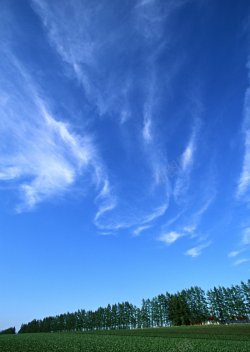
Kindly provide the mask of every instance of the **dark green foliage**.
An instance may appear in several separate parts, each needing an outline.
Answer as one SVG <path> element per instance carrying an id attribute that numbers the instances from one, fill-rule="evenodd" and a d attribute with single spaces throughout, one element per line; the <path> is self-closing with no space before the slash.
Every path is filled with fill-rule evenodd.
<path id="1" fill-rule="evenodd" d="M 143 300 L 140 309 L 128 302 L 120 303 L 99 308 L 95 311 L 78 310 L 77 312 L 63 314 L 53 317 L 47 317 L 42 320 L 34 320 L 27 324 L 22 325 L 19 333 L 48 332 L 74 332 L 81 331 L 129 329 L 143 328 L 162 327 L 173 325 L 179 326 L 184 325 L 200 325 L 208 321 L 221 323 L 246 322 L 250 319 L 250 280 L 249 282 L 227 288 L 221 287 L 211 289 L 207 293 L 197 286 L 189 288 L 173 294 L 168 293 L 159 295 L 150 299 Z"/>
<path id="2" fill-rule="evenodd" d="M 172 324 L 177 326 L 184 325 L 190 325 L 191 312 L 187 299 L 187 295 L 186 291 L 183 290 L 182 292 L 178 292 L 177 294 L 171 295 L 169 297 L 168 304 L 169 318 Z"/>
<path id="3" fill-rule="evenodd" d="M 16 332 L 15 327 L 12 327 L 8 328 L 4 330 L 0 331 L 0 334 L 15 334 Z"/>
<path id="4" fill-rule="evenodd" d="M 246 282 L 248 283 L 241 282 L 241 289 L 243 294 L 243 298 L 246 309 L 247 314 L 249 317 L 250 313 L 250 279 Z"/>
<path id="5" fill-rule="evenodd" d="M 192 287 L 188 290 L 185 291 L 185 296 L 189 309 L 190 312 L 189 317 L 190 323 L 191 325 L 196 324 L 201 324 L 207 321 L 209 316 L 209 313 L 208 304 L 205 292 L 200 288 L 196 286 L 197 287 Z"/>
<path id="6" fill-rule="evenodd" d="M 176 327 L 144 329 L 132 329 L 128 330 L 124 329 L 116 330 L 94 331 L 83 333 L 58 333 L 22 334 L 14 336 L 9 335 L 5 335 L 0 336 L 0 352 L 80 352 L 84 351 L 89 352 L 165 352 L 231 352 L 250 352 L 250 324 L 241 324 L 239 325 L 200 326 Z"/>

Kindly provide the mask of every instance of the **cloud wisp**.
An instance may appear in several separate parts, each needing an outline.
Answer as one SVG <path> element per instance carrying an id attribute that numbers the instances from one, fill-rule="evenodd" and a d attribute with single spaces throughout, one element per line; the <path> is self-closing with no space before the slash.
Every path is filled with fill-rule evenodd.
<path id="1" fill-rule="evenodd" d="M 203 243 L 193 247 L 189 249 L 185 252 L 185 255 L 189 256 L 193 258 L 195 258 L 201 255 L 203 250 L 203 249 L 208 248 L 211 244 L 211 242 L 205 242 L 207 243 Z"/>
<path id="2" fill-rule="evenodd" d="M 170 232 L 165 233 L 161 235 L 158 239 L 160 241 L 168 245 L 170 245 L 174 243 L 179 239 L 184 236 L 186 235 L 183 233 L 178 232 L 174 231 L 170 231 Z"/>
<path id="3" fill-rule="evenodd" d="M 65 193 L 83 176 L 91 175 L 100 190 L 101 198 L 106 198 L 110 197 L 108 190 L 104 190 L 106 177 L 94 143 L 88 135 L 79 136 L 73 131 L 72 127 L 53 115 L 48 106 L 39 93 L 36 85 L 18 60 L 8 53 L 2 63 L 2 71 L 6 73 L 3 80 L 1 95 L 6 97 L 5 101 L 0 104 L 2 115 L 0 129 L 2 140 L 1 148 L 0 181 L 12 180 L 14 188 L 19 190 L 21 197 L 21 203 L 17 206 L 18 211 L 30 210 L 43 201 Z"/>
<path id="4" fill-rule="evenodd" d="M 133 235 L 135 236 L 139 236 L 142 232 L 147 230 L 153 226 L 150 225 L 141 225 L 143 226 L 139 226 L 133 231 Z"/>
<path id="5" fill-rule="evenodd" d="M 250 227 L 246 228 L 245 228 L 242 233 L 242 238 L 241 242 L 243 246 L 245 246 L 250 245 Z"/>
<path id="6" fill-rule="evenodd" d="M 212 242 L 210 241 L 205 241 L 204 236 L 201 236 L 198 230 L 199 225 L 201 221 L 203 214 L 207 211 L 215 197 L 215 194 L 214 194 L 204 202 L 204 204 L 197 210 L 187 216 L 186 212 L 187 212 L 187 209 L 184 209 L 166 223 L 163 225 L 163 229 L 162 234 L 157 239 L 169 246 L 173 244 L 178 240 L 184 238 L 190 240 L 195 239 L 198 243 L 197 245 L 190 248 L 184 254 L 193 258 L 201 255 L 204 249 L 208 248 Z M 173 226 L 173 225 L 178 220 L 179 224 L 175 226 L 175 230 L 170 230 Z M 187 217 L 190 219 L 187 222 Z M 182 215 L 184 217 L 182 220 Z"/>
<path id="7" fill-rule="evenodd" d="M 198 236 L 194 236 L 194 234 L 195 228 L 189 228 L 185 227 L 180 231 L 171 231 L 164 233 L 160 236 L 159 235 L 158 240 L 162 242 L 166 245 L 169 246 L 174 244 L 174 243 L 182 238 L 193 238 Z M 187 250 L 184 254 L 193 258 L 197 257 L 201 255 L 204 249 L 208 248 L 211 244 L 213 242 L 209 241 L 204 242 L 204 240 L 201 236 L 199 237 L 198 238 L 198 245 L 194 246 Z"/>
<path id="8" fill-rule="evenodd" d="M 247 227 L 243 228 L 240 235 L 242 235 L 238 244 L 238 248 L 228 253 L 228 258 L 233 261 L 232 265 L 235 266 L 237 266 L 246 262 L 250 260 L 247 258 L 239 258 L 239 256 L 246 252 L 248 252 L 250 247 L 250 227 Z"/>
<path id="9" fill-rule="evenodd" d="M 240 176 L 238 180 L 236 192 L 236 197 L 239 199 L 245 199 L 246 194 L 247 195 L 250 188 L 250 87 L 248 87 L 245 94 L 244 104 L 243 117 L 243 125 L 242 129 L 244 141 L 244 151 L 242 168 Z M 248 72 L 248 79 L 250 82 L 250 59 L 247 64 Z"/>
<path id="10" fill-rule="evenodd" d="M 50 1 L 32 0 L 34 10 L 40 17 L 47 34 L 52 47 L 55 49 L 65 64 L 71 68 L 71 74 L 80 84 L 83 89 L 85 98 L 96 107 L 99 116 L 114 115 L 119 116 L 121 124 L 128 120 L 131 114 L 129 104 L 128 97 L 131 85 L 131 73 L 128 67 L 122 67 L 117 71 L 113 69 L 114 63 L 122 59 L 123 56 L 128 58 L 127 47 L 117 46 L 118 42 L 125 42 L 129 41 L 127 32 L 122 26 L 113 9 L 114 5 L 106 7 L 105 4 L 94 6 L 87 1 L 81 1 L 77 0 L 69 4 L 65 1 L 57 0 L 52 3 Z M 111 15 L 115 22 L 114 26 L 116 30 L 110 28 L 107 20 Z M 70 8 L 71 16 L 66 15 Z"/>
<path id="11" fill-rule="evenodd" d="M 241 265 L 250 261 L 250 259 L 248 258 L 242 258 L 240 259 L 239 259 L 233 262 L 233 266 L 237 266 Z"/>
<path id="12" fill-rule="evenodd" d="M 195 155 L 198 136 L 200 128 L 200 123 L 201 125 L 200 119 L 197 118 L 194 123 L 192 128 L 192 132 L 188 142 L 181 156 L 180 161 L 180 166 L 177 178 L 174 187 L 173 192 L 174 200 L 178 203 L 186 193 L 189 186 L 189 180 L 192 169 L 194 163 L 194 159 Z"/>
<path id="13" fill-rule="evenodd" d="M 234 258 L 238 256 L 242 251 L 238 250 L 236 250 L 229 252 L 228 255 L 229 258 Z"/>
<path id="14" fill-rule="evenodd" d="M 240 178 L 238 182 L 237 190 L 237 194 L 236 192 L 238 198 L 242 198 L 245 196 L 249 189 L 250 183 L 250 130 L 246 130 L 245 133 L 245 151 L 243 161 L 242 170 Z"/>

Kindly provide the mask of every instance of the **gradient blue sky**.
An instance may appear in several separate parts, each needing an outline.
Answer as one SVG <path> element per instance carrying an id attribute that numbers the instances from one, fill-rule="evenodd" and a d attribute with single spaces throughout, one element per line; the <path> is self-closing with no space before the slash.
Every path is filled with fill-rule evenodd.
<path id="1" fill-rule="evenodd" d="M 142 299 L 167 291 L 173 292 L 192 285 L 199 285 L 205 289 L 218 285 L 229 285 L 249 278 L 250 250 L 250 73 L 249 12 L 250 2 L 245 0 L 112 0 L 0 0 L 0 195 L 1 199 L 0 210 L 0 329 L 38 318 L 83 308 L 90 309 L 125 300 L 139 305 Z"/>

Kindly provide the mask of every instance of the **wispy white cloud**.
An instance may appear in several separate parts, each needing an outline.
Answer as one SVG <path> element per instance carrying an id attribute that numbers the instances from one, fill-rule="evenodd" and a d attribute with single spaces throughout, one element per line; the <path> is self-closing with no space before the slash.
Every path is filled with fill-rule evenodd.
<path id="1" fill-rule="evenodd" d="M 192 164 L 193 162 L 193 157 L 195 149 L 194 140 L 194 138 L 193 135 L 187 146 L 185 150 L 182 155 L 181 160 L 181 166 L 184 173 Z"/>
<path id="2" fill-rule="evenodd" d="M 136 236 L 140 235 L 141 233 L 141 232 L 145 231 L 150 228 L 151 228 L 151 225 L 141 225 L 143 226 L 139 226 L 133 231 L 133 235 Z"/>
<path id="3" fill-rule="evenodd" d="M 244 149 L 243 160 L 241 169 L 241 173 L 237 183 L 236 194 L 236 199 L 245 201 L 249 204 L 250 179 L 250 87 L 248 87 L 245 93 L 243 116 L 242 132 L 244 144 Z M 239 246 L 240 249 L 231 253 L 236 255 L 229 256 L 233 258 L 246 250 L 250 244 L 250 228 L 248 226 L 242 230 L 241 235 Z M 244 257 L 243 259 L 239 259 L 234 262 L 233 265 L 239 265 L 250 260 Z M 248 70 L 248 79 L 250 83 L 250 59 L 248 58 L 247 66 Z"/>
<path id="4" fill-rule="evenodd" d="M 138 7 L 145 6 L 155 3 L 155 0 L 142 0 L 138 2 L 135 6 L 136 8 Z"/>
<path id="5" fill-rule="evenodd" d="M 12 180 L 17 181 L 12 185 L 20 191 L 21 201 L 17 208 L 18 211 L 30 210 L 39 203 L 47 199 L 51 199 L 66 192 L 85 175 L 95 175 L 95 183 L 98 187 L 102 200 L 110 197 L 107 185 L 107 177 L 92 139 L 86 134 L 80 136 L 74 132 L 72 127 L 53 115 L 34 82 L 19 61 L 8 52 L 1 64 L 9 66 L 3 72 L 2 90 L 7 98 L 0 104 L 1 116 L 0 132 L 2 139 L 0 150 L 0 181 Z"/>
<path id="6" fill-rule="evenodd" d="M 211 244 L 211 242 L 206 242 L 208 243 L 204 243 L 191 248 L 184 253 L 188 256 L 191 256 L 193 258 L 197 257 L 201 255 L 203 250 L 204 249 L 210 246 Z"/>
<path id="7" fill-rule="evenodd" d="M 165 214 L 166 211 L 168 207 L 168 204 L 166 203 L 156 208 L 149 214 L 143 217 L 142 222 L 144 224 L 149 223 L 160 217 Z"/>
<path id="8" fill-rule="evenodd" d="M 98 233 L 98 235 L 103 236 L 114 236 L 116 233 L 112 231 L 108 231 L 104 232 L 106 231 L 102 231 Z"/>
<path id="9" fill-rule="evenodd" d="M 132 233 L 136 235 L 153 226 L 166 212 L 168 208 L 168 203 L 167 199 L 163 204 L 157 205 L 159 202 L 158 196 L 153 194 L 147 194 L 146 196 L 147 202 L 152 202 L 155 206 L 144 204 L 144 200 L 137 199 L 135 204 L 128 203 L 126 197 L 122 194 L 118 194 L 118 197 L 113 194 L 112 188 L 105 197 L 103 201 L 99 195 L 96 198 L 99 204 L 99 209 L 95 217 L 95 223 L 98 228 L 104 230 L 116 230 L 133 228 Z M 160 194 L 160 199 L 166 199 L 165 195 Z"/>
<path id="10" fill-rule="evenodd" d="M 162 226 L 163 230 L 163 234 L 158 239 L 168 244 L 173 243 L 180 238 L 183 237 L 191 239 L 196 238 L 200 241 L 204 241 L 204 237 L 200 237 L 198 230 L 197 230 L 201 221 L 202 216 L 207 210 L 211 204 L 215 197 L 215 192 L 202 204 L 200 208 L 192 213 L 187 215 L 187 209 L 185 208 L 181 211 L 175 216 L 169 220 Z M 192 256 L 199 255 L 204 248 L 210 244 L 210 242 L 206 242 L 190 249 L 186 254 Z M 180 225 L 175 225 L 176 230 L 170 232 L 169 230 L 178 220 Z M 187 216 L 189 220 L 187 222 Z M 184 219 L 181 218 L 184 216 Z"/>
<path id="11" fill-rule="evenodd" d="M 191 135 L 187 144 L 181 156 L 180 161 L 180 167 L 173 191 L 173 193 L 174 197 L 177 202 L 183 195 L 187 191 L 189 184 L 189 179 L 190 175 L 194 161 L 194 156 L 195 154 L 198 135 L 200 128 L 200 120 L 197 118 L 194 123 L 193 126 Z"/>
<path id="12" fill-rule="evenodd" d="M 242 198 L 249 191 L 250 187 L 250 88 L 248 87 L 245 94 L 244 106 L 243 119 L 243 129 L 244 147 L 245 149 L 243 159 L 242 169 L 241 174 L 239 178 L 237 186 L 236 195 L 238 198 Z M 250 58 L 247 64 L 249 80 L 250 82 Z"/>
<path id="13" fill-rule="evenodd" d="M 100 175 L 98 175 L 98 183 L 100 182 L 102 183 L 102 187 L 101 187 L 96 199 L 97 204 L 99 204 L 98 208 L 99 208 L 95 216 L 94 221 L 95 225 L 100 228 L 107 228 L 102 226 L 101 218 L 108 212 L 112 211 L 117 205 L 117 200 L 113 193 L 111 189 L 109 180 L 105 177 L 106 178 L 102 179 L 103 171 L 98 170 Z M 113 225 L 113 229 L 119 229 L 123 225 L 119 225 L 121 226 L 117 225 Z"/>
<path id="14" fill-rule="evenodd" d="M 134 235 L 137 236 L 142 232 L 152 227 L 154 221 L 163 216 L 165 213 L 168 207 L 168 204 L 166 203 L 154 209 L 150 213 L 145 215 L 140 219 L 139 223 L 140 225 L 136 227 L 136 228 L 133 232 Z"/>
<path id="15" fill-rule="evenodd" d="M 240 254 L 242 252 L 239 250 L 235 250 L 237 251 L 232 251 L 228 253 L 228 257 L 230 258 L 234 258 Z"/>
<path id="16" fill-rule="evenodd" d="M 113 230 L 115 231 L 123 229 L 136 228 L 131 232 L 136 236 L 147 229 L 151 228 L 158 218 L 164 215 L 168 207 L 168 204 L 164 204 L 149 211 L 139 211 L 136 208 L 134 212 L 128 211 L 127 206 L 122 212 L 121 205 L 117 199 L 110 192 L 108 197 L 105 198 L 105 202 L 100 203 L 98 212 L 95 217 L 95 223 L 98 228 L 102 230 Z M 108 217 L 103 217 L 107 212 L 111 212 Z M 115 208 L 116 212 L 112 212 Z"/>
<path id="17" fill-rule="evenodd" d="M 109 180 L 105 178 L 105 179 L 101 181 L 103 181 L 102 188 L 101 188 L 99 193 L 97 197 L 95 198 L 98 199 L 104 199 L 108 196 L 110 195 L 111 191 L 110 184 Z M 100 170 L 98 170 L 98 173 L 97 178 L 99 184 L 101 176 L 100 174 Z M 101 173 L 102 175 L 102 172 Z"/>
<path id="18" fill-rule="evenodd" d="M 238 266 L 247 262 L 249 262 L 250 259 L 248 258 L 241 258 L 243 259 L 239 259 L 235 261 L 234 260 L 233 266 Z"/>
<path id="19" fill-rule="evenodd" d="M 146 112 L 144 117 L 144 121 L 143 132 L 142 130 L 143 137 L 146 143 L 150 143 L 151 142 L 153 138 L 152 133 L 152 121 L 150 117 L 148 116 L 148 112 Z"/>
<path id="20" fill-rule="evenodd" d="M 127 40 L 127 32 L 119 22 L 116 30 L 111 29 L 107 20 L 112 12 L 112 8 L 106 8 L 102 4 L 95 6 L 87 1 L 81 1 L 77 0 L 69 3 L 66 1 L 56 0 L 52 2 L 47 0 L 32 0 L 33 9 L 40 17 L 52 46 L 60 56 L 64 63 L 70 67 L 72 75 L 80 84 L 88 101 L 95 106 L 100 116 L 109 115 L 120 117 L 121 124 L 128 120 L 131 115 L 128 100 L 131 84 L 131 74 L 129 68 L 118 71 L 113 69 L 114 61 L 120 60 L 122 56 L 127 54 L 127 46 L 116 45 Z M 115 15 L 113 20 L 117 21 Z M 69 10 L 71 15 L 68 15 Z"/>
<path id="21" fill-rule="evenodd" d="M 98 211 L 95 216 L 95 220 L 94 218 L 95 223 L 98 227 L 102 228 L 102 226 L 99 220 L 104 214 L 112 210 L 116 207 L 116 202 L 112 200 L 110 202 L 108 199 L 108 201 L 100 206 Z M 118 229 L 123 227 L 123 225 L 118 225 L 112 226 L 111 224 L 110 228 L 113 228 Z"/>
<path id="22" fill-rule="evenodd" d="M 168 11 L 174 10 L 190 1 L 191 0 L 170 0 L 167 5 L 168 7 Z M 140 0 L 136 3 L 135 7 L 147 6 L 156 5 L 159 3 L 159 0 Z"/>
<path id="23" fill-rule="evenodd" d="M 134 23 L 135 28 L 142 38 L 144 40 L 151 44 L 155 44 L 155 42 L 160 40 L 163 36 L 163 25 L 166 18 L 167 12 L 163 13 L 159 5 L 159 1 L 140 1 L 135 5 L 134 10 L 136 19 Z"/>
<path id="24" fill-rule="evenodd" d="M 148 82 L 148 89 L 147 91 L 143 109 L 143 116 L 142 139 L 143 149 L 145 153 L 146 161 L 150 166 L 152 174 L 152 181 L 150 194 L 151 193 L 161 192 L 159 199 L 164 199 L 163 204 L 156 206 L 149 214 L 142 217 L 139 227 L 152 222 L 164 215 L 169 205 L 170 192 L 170 188 L 167 170 L 167 160 L 162 154 L 157 142 L 157 133 L 153 127 L 156 120 L 155 107 L 158 98 L 157 95 L 158 89 L 155 69 L 154 67 L 154 63 L 151 63 L 150 68 L 150 72 Z"/>
<path id="25" fill-rule="evenodd" d="M 248 131 L 245 131 L 245 152 L 243 162 L 242 170 L 240 178 L 238 182 L 237 191 L 237 197 L 239 198 L 243 196 L 249 190 L 250 182 L 250 130 L 246 130 Z"/>
<path id="26" fill-rule="evenodd" d="M 195 224 L 192 225 L 184 226 L 183 230 L 186 232 L 191 234 L 194 233 L 195 229 L 196 231 L 197 225 Z"/>
<path id="27" fill-rule="evenodd" d="M 163 188 L 161 192 L 163 194 L 165 194 L 165 200 L 163 208 L 165 207 L 164 212 L 166 211 L 169 202 L 170 194 L 170 186 L 167 167 L 168 163 L 165 155 L 163 156 L 158 144 L 157 139 L 157 133 L 153 131 L 153 121 L 156 121 L 153 119 L 154 107 L 154 96 L 156 93 L 157 88 L 156 88 L 154 83 L 152 83 L 149 94 L 144 105 L 144 112 L 142 133 L 143 139 L 143 148 L 147 164 L 150 166 L 152 175 L 152 184 L 151 186 L 152 190 Z M 157 208 L 161 209 L 161 206 Z"/>
<path id="28" fill-rule="evenodd" d="M 143 125 L 142 134 L 144 142 L 148 144 L 152 142 L 153 142 L 154 138 L 153 131 L 153 118 L 155 103 L 157 98 L 156 97 L 158 86 L 157 88 L 156 79 L 156 75 L 154 67 L 154 63 L 152 63 L 150 68 L 150 72 L 148 81 L 148 85 L 145 102 L 144 104 L 143 119 Z"/>
<path id="29" fill-rule="evenodd" d="M 168 174 L 166 165 L 167 163 L 166 161 L 158 160 L 156 160 L 158 159 L 153 157 L 152 163 L 152 167 L 153 179 L 155 185 L 157 186 L 168 183 Z"/>
<path id="30" fill-rule="evenodd" d="M 168 245 L 172 244 L 178 240 L 180 238 L 184 236 L 184 234 L 179 232 L 174 231 L 170 231 L 170 232 L 164 234 L 159 237 L 158 240 Z"/>
<path id="31" fill-rule="evenodd" d="M 169 220 L 163 225 L 164 229 L 168 229 L 175 223 L 179 220 L 180 222 L 185 224 L 181 226 L 179 224 L 180 233 L 181 233 L 185 236 L 190 236 L 188 237 L 192 238 L 197 236 L 196 232 L 199 225 L 201 221 L 203 215 L 209 208 L 213 201 L 215 197 L 216 193 L 214 191 L 214 194 L 210 195 L 208 199 L 202 204 L 200 208 L 192 213 L 187 215 L 186 212 L 188 211 L 185 208 L 175 216 Z M 181 218 L 184 214 L 186 218 L 182 219 Z M 186 219 L 188 216 L 188 222 Z"/>
<path id="32" fill-rule="evenodd" d="M 135 23 L 137 30 L 141 33 L 145 40 L 150 41 L 162 40 L 164 35 L 164 21 L 168 20 L 169 16 L 173 16 L 174 12 L 186 4 L 189 0 L 173 0 L 167 2 L 164 7 L 164 11 L 162 11 L 162 4 L 160 0 L 138 0 L 135 4 L 134 8 L 137 20 Z"/>
<path id="33" fill-rule="evenodd" d="M 214 200 L 216 195 L 216 194 L 215 190 L 214 192 L 210 192 L 212 193 L 200 208 L 196 213 L 195 211 L 194 218 L 199 218 L 207 211 Z"/>
<path id="34" fill-rule="evenodd" d="M 18 167 L 14 166 L 7 166 L 7 164 L 4 168 L 2 165 L 2 168 L 0 172 L 0 180 L 12 180 L 17 178 L 21 176 L 21 171 Z"/>
<path id="35" fill-rule="evenodd" d="M 173 217 L 167 221 L 165 225 L 164 224 L 164 228 L 167 228 L 165 229 L 169 228 L 170 225 L 172 225 L 177 222 L 185 212 L 187 210 L 183 209 Z"/>
<path id="36" fill-rule="evenodd" d="M 200 207 L 200 208 L 189 215 L 190 220 L 190 224 L 184 226 L 184 230 L 187 232 L 192 233 L 196 230 L 200 223 L 204 214 L 209 208 L 214 200 L 217 192 L 213 191 Z"/>
<path id="37" fill-rule="evenodd" d="M 245 228 L 243 231 L 242 235 L 242 239 L 241 241 L 243 245 L 250 245 L 250 228 Z"/>
<path id="38" fill-rule="evenodd" d="M 131 90 L 132 84 L 130 74 L 128 74 L 126 81 L 124 85 L 121 90 L 122 99 L 120 114 L 120 124 L 122 125 L 126 122 L 131 118 L 131 111 L 130 107 L 129 94 Z"/>
<path id="39" fill-rule="evenodd" d="M 238 247 L 237 249 L 232 251 L 228 253 L 228 257 L 233 260 L 235 260 L 236 257 L 238 257 L 249 249 L 250 241 L 250 229 L 248 226 L 241 231 L 241 238 L 239 242 Z M 245 258 L 242 259 L 239 259 L 233 262 L 233 265 L 238 265 L 247 261 L 249 260 Z"/>

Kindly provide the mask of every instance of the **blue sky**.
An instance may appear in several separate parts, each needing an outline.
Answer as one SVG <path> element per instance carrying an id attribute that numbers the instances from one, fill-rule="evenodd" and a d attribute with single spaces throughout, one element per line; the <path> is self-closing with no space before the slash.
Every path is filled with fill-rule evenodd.
<path id="1" fill-rule="evenodd" d="M 1 279 L 0 302 L 0 329 L 38 318 L 83 308 L 90 309 L 125 300 L 139 305 L 141 300 L 167 291 L 172 292 L 198 284 L 205 289 L 218 285 L 229 285 L 249 278 L 250 246 L 250 85 L 249 1 L 169 0 L 86 1 L 82 0 L 1 0 L 0 22 L 0 197 L 0 271 Z"/>

